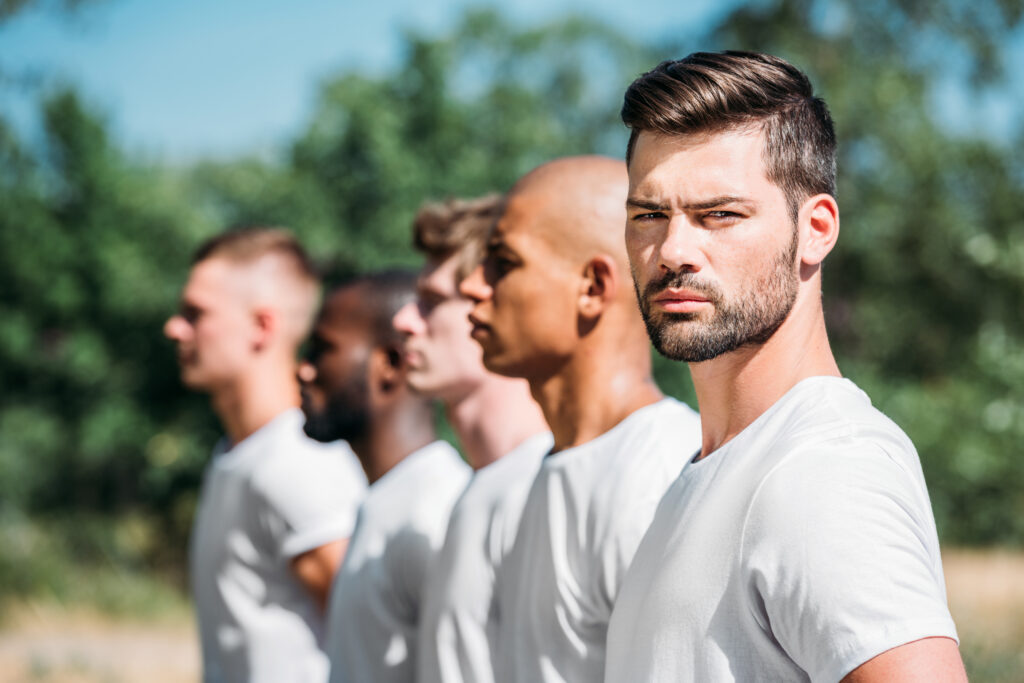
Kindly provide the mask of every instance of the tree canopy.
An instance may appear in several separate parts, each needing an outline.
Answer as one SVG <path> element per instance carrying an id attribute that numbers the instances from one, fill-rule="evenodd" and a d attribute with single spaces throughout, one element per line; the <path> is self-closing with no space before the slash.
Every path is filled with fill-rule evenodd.
<path id="1" fill-rule="evenodd" d="M 623 90 L 635 76 L 662 60 L 700 49 L 743 48 L 777 53 L 807 70 L 830 106 L 838 128 L 842 235 L 825 268 L 825 310 L 841 367 L 915 440 L 922 457 L 941 533 L 947 541 L 972 544 L 1024 542 L 1024 463 L 1016 454 L 1024 438 L 1024 164 L 1020 120 L 1009 142 L 944 124 L 940 86 L 955 72 L 967 94 L 1000 87 L 1000 45 L 1021 20 L 1021 3 L 773 1 L 742 6 L 693 44 L 641 46 L 612 28 L 577 17 L 530 29 L 514 26 L 492 11 L 472 11 L 447 36 L 405 35 L 405 57 L 394 71 L 376 77 L 346 70 L 323 82 L 310 124 L 276 160 L 245 159 L 171 167 L 131 158 L 112 141 L 107 123 L 70 88 L 49 93 L 39 109 L 45 135 L 41 145 L 31 145 L 0 119 L 0 404 L 0 515 L 144 512 L 166 539 L 146 552 L 180 559 L 200 472 L 218 432 L 205 401 L 180 388 L 172 349 L 160 333 L 187 273 L 189 254 L 203 238 L 236 223 L 290 225 L 322 262 L 350 271 L 417 262 L 410 240 L 410 219 L 422 201 L 505 190 L 520 175 L 544 160 L 567 154 L 596 153 L 622 156 L 627 135 L 617 117 Z M 686 367 L 657 359 L 658 378 L 670 393 L 693 400 Z"/>

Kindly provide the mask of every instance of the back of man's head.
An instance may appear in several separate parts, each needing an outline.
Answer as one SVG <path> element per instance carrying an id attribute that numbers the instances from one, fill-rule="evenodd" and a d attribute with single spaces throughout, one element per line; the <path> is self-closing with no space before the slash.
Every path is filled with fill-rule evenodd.
<path id="1" fill-rule="evenodd" d="M 378 347 L 400 347 L 403 336 L 393 328 L 392 319 L 397 311 L 415 298 L 417 276 L 416 272 L 403 269 L 391 269 L 345 277 L 332 286 L 327 300 L 331 300 L 342 293 L 352 293 L 357 295 L 358 303 L 354 309 L 350 309 L 351 323 L 363 325 L 370 335 L 371 345 Z"/>
<path id="2" fill-rule="evenodd" d="M 673 136 L 707 135 L 747 127 L 760 127 L 765 137 L 763 156 L 767 177 L 784 191 L 793 219 L 802 200 L 822 192 L 835 196 L 835 135 L 831 117 L 824 101 L 814 96 L 812 85 L 805 74 L 784 60 L 770 55 L 735 51 L 718 53 L 694 53 L 681 60 L 663 62 L 634 81 L 626 91 L 621 112 L 622 120 L 631 130 L 626 159 L 630 163 L 638 135 L 644 132 Z"/>
<path id="3" fill-rule="evenodd" d="M 503 208 L 503 197 L 497 193 L 473 199 L 452 198 L 445 201 L 425 204 L 418 211 L 413 223 L 414 246 L 430 260 L 436 262 L 445 260 L 453 256 L 457 257 L 456 279 L 460 281 L 481 261 L 484 247 L 489 231 L 500 216 Z"/>

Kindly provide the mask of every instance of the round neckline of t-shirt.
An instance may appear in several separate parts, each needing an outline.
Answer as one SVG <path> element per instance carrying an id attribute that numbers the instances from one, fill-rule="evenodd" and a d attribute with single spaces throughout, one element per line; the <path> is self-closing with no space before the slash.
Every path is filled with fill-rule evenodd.
<path id="1" fill-rule="evenodd" d="M 399 478 L 396 476 L 391 476 L 411 469 L 418 462 L 434 451 L 442 449 L 446 446 L 451 449 L 454 450 L 450 443 L 442 439 L 437 439 L 413 451 L 394 466 L 369 486 L 380 488 L 380 484 Z"/>
<path id="2" fill-rule="evenodd" d="M 857 385 L 847 378 L 842 376 L 823 375 L 804 378 L 796 383 L 788 390 L 766 410 L 747 426 L 731 440 L 707 456 L 698 460 L 694 459 L 701 452 L 699 451 L 692 457 L 684 470 L 702 467 L 706 462 L 714 460 L 719 462 L 747 439 L 750 434 L 756 431 L 786 404 L 801 396 L 812 388 L 820 385 L 836 383 L 837 386 L 845 386 L 853 390 L 858 390 Z"/>
<path id="3" fill-rule="evenodd" d="M 304 415 L 299 407 L 292 407 L 278 414 L 254 432 L 229 448 L 220 451 L 216 459 L 219 465 L 227 465 L 232 464 L 240 460 L 253 450 L 253 445 L 263 440 L 273 433 L 287 429 L 289 424 L 294 423 L 301 426 Z M 226 443 L 229 437 L 225 436 L 221 439 L 221 444 Z"/>
<path id="4" fill-rule="evenodd" d="M 552 439 L 552 432 L 539 432 L 528 437 L 501 457 L 492 461 L 480 468 L 474 470 L 474 474 L 490 471 L 497 471 L 501 470 L 500 463 L 504 462 L 508 463 L 516 459 L 518 455 L 523 455 L 540 449 L 542 444 L 549 443 L 547 451 L 550 451 Z"/>
<path id="5" fill-rule="evenodd" d="M 598 446 L 600 442 L 610 439 L 617 433 L 624 430 L 643 415 L 649 412 L 653 412 L 669 402 L 679 402 L 670 396 L 666 396 L 661 399 L 635 410 L 611 428 L 587 442 L 561 451 L 547 453 L 544 458 L 545 462 L 563 461 L 575 454 L 584 453 Z"/>

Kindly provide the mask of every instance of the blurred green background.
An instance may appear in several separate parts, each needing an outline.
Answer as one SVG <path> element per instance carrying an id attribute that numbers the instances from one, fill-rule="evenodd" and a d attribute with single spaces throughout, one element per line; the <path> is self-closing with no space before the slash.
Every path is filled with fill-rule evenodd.
<path id="1" fill-rule="evenodd" d="M 344 69 L 322 82 L 312 120 L 278 154 L 172 164 L 121 149 L 88 93 L 68 85 L 46 89 L 37 106 L 42 135 L 31 139 L 0 116 L 0 597 L 48 596 L 136 613 L 172 602 L 182 581 L 188 532 L 201 471 L 219 431 L 205 400 L 181 389 L 171 345 L 160 334 L 187 273 L 190 253 L 203 238 L 239 222 L 289 225 L 322 261 L 353 271 L 418 261 L 410 245 L 409 222 L 421 201 L 502 190 L 536 164 L 560 155 L 593 152 L 622 157 L 626 135 L 617 117 L 622 91 L 633 78 L 659 61 L 702 49 L 742 48 L 777 53 L 805 69 L 831 108 L 839 135 L 840 242 L 825 268 L 825 309 L 840 367 L 913 438 L 921 455 L 942 540 L 951 546 L 1024 546 L 1024 191 L 1024 133 L 1019 100 L 997 136 L 980 113 L 1007 91 L 1008 77 L 1024 65 L 1007 63 L 1007 44 L 1022 37 L 1022 1 L 893 0 L 766 0 L 734 8 L 697 37 L 643 45 L 623 30 L 578 16 L 526 27 L 490 10 L 470 10 L 443 35 L 406 32 L 401 63 L 381 73 Z M 669 393 L 693 401 L 686 367 L 657 359 L 658 378 Z M 4 1 L 0 19 L 24 3 Z"/>

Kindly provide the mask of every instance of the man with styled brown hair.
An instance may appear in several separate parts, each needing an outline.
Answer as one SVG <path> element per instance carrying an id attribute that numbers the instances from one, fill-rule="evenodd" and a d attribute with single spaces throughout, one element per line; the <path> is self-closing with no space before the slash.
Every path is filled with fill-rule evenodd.
<path id="1" fill-rule="evenodd" d="M 602 157 L 588 156 L 561 159 L 542 165 L 519 180 L 509 194 L 506 210 L 489 237 L 484 263 L 461 284 L 462 292 L 476 301 L 470 318 L 488 370 L 526 379 L 553 432 L 554 443 L 530 489 L 514 544 L 497 577 L 495 680 L 519 683 L 569 681 L 587 683 L 603 678 L 606 627 L 624 574 L 664 492 L 699 445 L 699 422 L 694 412 L 676 400 L 664 397 L 652 379 L 650 349 L 633 292 L 622 235 L 627 178 L 623 162 Z"/>
<path id="2" fill-rule="evenodd" d="M 417 300 L 404 306 L 394 318 L 395 328 L 405 335 L 403 349 L 408 368 L 407 381 L 415 392 L 439 399 L 475 473 L 453 509 L 443 548 L 428 575 L 420 617 L 417 678 L 418 683 L 486 683 L 493 680 L 491 644 L 489 634 L 495 575 L 512 544 L 526 494 L 543 456 L 551 446 L 551 435 L 526 381 L 497 375 L 484 369 L 479 345 L 471 338 L 468 315 L 473 303 L 458 292 L 459 282 L 480 262 L 485 242 L 503 207 L 502 196 L 493 195 L 477 199 L 454 199 L 421 207 L 413 224 L 415 246 L 428 257 L 417 282 Z"/>
<path id="3" fill-rule="evenodd" d="M 780 58 L 750 52 L 700 53 L 659 66 L 636 80 L 627 90 L 621 116 L 630 130 L 626 240 L 638 297 L 652 341 L 663 355 L 689 363 L 701 411 L 703 447 L 666 495 L 628 573 L 609 627 L 607 681 L 732 680 L 960 681 L 966 679 L 946 602 L 940 553 L 930 504 L 917 453 L 905 433 L 870 405 L 868 397 L 840 373 L 827 339 L 821 296 L 821 265 L 838 238 L 839 218 L 835 192 L 835 139 L 831 117 L 804 74 Z"/>
<path id="4" fill-rule="evenodd" d="M 204 477 L 191 540 L 190 575 L 201 639 L 204 681 L 303 682 L 327 680 L 327 661 L 322 649 L 326 595 L 344 553 L 366 483 L 353 454 L 345 445 L 322 446 L 304 436 L 295 355 L 311 324 L 319 294 L 319 284 L 304 250 L 290 233 L 279 228 L 229 231 L 208 241 L 196 252 L 179 311 L 165 323 L 165 335 L 176 342 L 183 383 L 208 394 L 227 435 L 218 445 Z"/>

